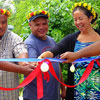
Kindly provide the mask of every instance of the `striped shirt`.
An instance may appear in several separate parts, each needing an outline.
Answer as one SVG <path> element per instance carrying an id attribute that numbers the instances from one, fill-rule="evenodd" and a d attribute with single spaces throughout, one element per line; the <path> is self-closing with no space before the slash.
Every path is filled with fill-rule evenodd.
<path id="1" fill-rule="evenodd" d="M 3 36 L 0 41 L 0 58 L 15 58 L 19 56 L 20 54 L 25 53 L 27 52 L 26 45 L 24 44 L 22 39 L 16 34 L 8 30 L 7 30 L 5 34 Z M 12 88 L 17 87 L 19 83 L 18 74 L 16 73 L 4 71 L 0 70 L 0 87 Z M 0 90 L 0 100 L 18 100 L 19 92 L 18 88 L 17 90 L 9 91 L 4 91 Z"/>

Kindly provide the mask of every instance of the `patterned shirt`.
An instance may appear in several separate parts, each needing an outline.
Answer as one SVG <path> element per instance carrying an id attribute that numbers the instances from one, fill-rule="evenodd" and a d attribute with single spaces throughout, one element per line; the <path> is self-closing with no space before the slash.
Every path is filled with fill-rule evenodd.
<path id="1" fill-rule="evenodd" d="M 81 84 L 74 88 L 74 100 L 100 100 L 100 69 L 96 62 L 95 62 L 92 70 L 89 76 L 86 81 L 85 81 Z M 81 76 L 82 78 L 83 73 L 85 70 L 90 61 L 86 61 L 88 62 L 84 62 L 76 63 L 75 66 L 76 69 L 74 75 L 74 83 L 77 84 L 79 82 L 80 78 Z M 81 50 L 79 49 L 85 48 L 85 47 L 90 45 L 94 43 L 95 42 L 91 42 L 83 43 L 77 40 L 75 46 L 74 52 L 75 50 L 75 52 Z M 97 56 L 92 56 L 94 57 L 87 57 L 90 58 L 95 58 L 95 60 Z"/>
<path id="2" fill-rule="evenodd" d="M 14 58 L 19 56 L 20 54 L 25 53 L 27 52 L 26 45 L 24 44 L 22 39 L 16 34 L 15 34 L 12 32 L 8 30 L 7 30 L 5 34 L 3 36 L 0 41 L 0 58 Z M 19 83 L 18 74 L 16 73 L 4 71 L 0 70 L 0 87 L 12 88 L 17 87 Z M 17 90 L 9 91 L 4 91 L 0 90 L 0 100 L 18 100 L 19 92 L 18 88 Z"/>

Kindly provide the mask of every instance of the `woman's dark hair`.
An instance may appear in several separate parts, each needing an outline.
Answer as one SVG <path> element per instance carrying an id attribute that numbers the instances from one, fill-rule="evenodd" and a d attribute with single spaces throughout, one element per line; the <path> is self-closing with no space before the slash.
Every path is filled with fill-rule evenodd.
<path id="1" fill-rule="evenodd" d="M 82 6 L 79 6 L 75 7 L 75 8 L 72 13 L 73 13 L 78 10 L 82 10 L 87 17 L 89 18 L 91 18 L 89 17 L 94 15 L 91 13 L 92 12 L 88 10 Z M 98 16 L 97 12 L 96 15 L 95 19 L 92 19 L 91 24 L 92 24 L 97 20 Z"/>

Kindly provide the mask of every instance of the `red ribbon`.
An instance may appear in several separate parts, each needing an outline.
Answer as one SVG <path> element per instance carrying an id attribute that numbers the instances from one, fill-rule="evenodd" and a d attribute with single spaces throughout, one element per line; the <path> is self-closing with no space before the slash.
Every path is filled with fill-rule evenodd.
<path id="1" fill-rule="evenodd" d="M 93 60 L 90 62 L 83 74 L 78 84 L 74 85 L 67 85 L 60 81 L 57 76 L 51 62 L 49 61 L 51 60 L 46 59 L 40 62 L 39 63 L 37 67 L 26 77 L 24 81 L 15 88 L 8 88 L 0 87 L 0 90 L 11 91 L 9 90 L 14 90 L 20 88 L 21 88 L 27 85 L 33 80 L 36 78 L 37 78 L 37 99 L 39 99 L 43 97 L 43 86 L 42 73 L 40 68 L 42 63 L 45 62 L 47 62 L 49 66 L 49 70 L 55 79 L 61 83 L 63 85 L 67 87 L 73 88 L 74 87 L 80 84 L 86 80 L 90 74 L 92 70 L 94 63 L 94 61 L 96 61 L 99 67 L 100 67 L 100 64 L 98 60 Z M 46 81 L 47 79 L 47 83 L 49 81 L 50 77 L 48 72 L 43 72 L 44 78 Z"/>
<path id="2" fill-rule="evenodd" d="M 88 65 L 81 78 L 78 84 L 74 85 L 67 85 L 60 81 L 57 76 L 55 72 L 51 62 L 47 59 L 44 61 L 48 62 L 49 68 L 49 70 L 55 79 L 61 83 L 63 85 L 67 87 L 73 88 L 74 87 L 82 83 L 87 79 L 91 72 L 94 64 L 94 61 L 96 61 L 99 67 L 100 67 L 100 64 L 98 60 L 96 58 L 96 60 L 92 60 Z"/>
<path id="3" fill-rule="evenodd" d="M 15 88 L 8 88 L 0 87 L 0 90 L 8 91 L 18 89 L 23 87 L 27 85 L 33 80 L 36 78 L 37 78 L 37 98 L 39 99 L 43 97 L 43 87 L 42 76 L 40 67 L 43 62 L 42 60 L 40 63 L 39 61 L 39 65 L 26 77 L 24 81 Z"/>

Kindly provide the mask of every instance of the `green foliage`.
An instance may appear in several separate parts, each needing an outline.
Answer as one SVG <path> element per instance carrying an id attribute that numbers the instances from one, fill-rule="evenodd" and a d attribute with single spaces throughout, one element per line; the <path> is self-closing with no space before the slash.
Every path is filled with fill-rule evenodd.
<path id="1" fill-rule="evenodd" d="M 64 83 L 67 83 L 67 78 L 68 74 L 67 69 L 68 71 L 68 66 L 69 65 L 60 63 L 61 68 L 63 77 Z"/>
<path id="2" fill-rule="evenodd" d="M 0 3 L 0 7 L 2 8 L 3 2 L 2 0 Z"/>
<path id="3" fill-rule="evenodd" d="M 24 38 L 22 39 L 26 39 L 26 38 L 30 33 L 31 32 L 29 26 L 28 27 L 28 22 L 26 18 L 26 15 L 30 12 L 36 10 L 40 10 L 40 9 L 49 11 L 50 15 L 49 24 L 49 28 L 48 35 L 52 36 L 56 42 L 60 41 L 62 38 L 68 34 L 75 32 L 77 30 L 73 22 L 73 20 L 71 10 L 72 6 L 75 2 L 84 1 L 85 1 L 91 4 L 95 9 L 98 13 L 99 14 L 100 12 L 99 7 L 100 9 L 99 3 L 100 5 L 100 1 L 98 0 L 91 0 L 91 3 L 90 0 L 17 0 L 19 1 L 14 0 L 13 4 L 14 4 L 16 9 L 15 13 L 13 13 L 10 19 L 10 23 L 14 25 L 15 29 L 14 27 L 14 32 L 18 34 L 22 37 Z M 100 19 L 98 19 L 97 22 L 94 27 L 99 28 L 100 23 Z"/>
<path id="4" fill-rule="evenodd" d="M 42 9 L 44 9 L 48 11 L 49 11 L 50 15 L 49 24 L 49 30 L 48 35 L 52 36 L 56 41 L 57 43 L 60 40 L 66 35 L 73 32 L 76 29 L 72 22 L 73 22 L 72 15 L 71 17 L 71 12 L 72 2 L 69 0 L 62 2 L 59 0 L 41 0 L 43 1 L 39 0 L 23 0 L 19 1 L 19 3 L 14 2 L 14 4 L 16 8 L 16 12 L 12 14 L 12 16 L 10 20 L 10 22 L 14 25 L 15 29 L 14 27 L 14 32 L 15 32 L 20 35 L 24 39 L 29 35 L 30 31 L 28 24 L 28 22 L 26 18 L 26 15 L 31 11 Z M 69 31 L 66 31 L 67 30 Z"/>
<path id="5" fill-rule="evenodd" d="M 22 82 L 24 79 L 24 75 L 23 74 L 19 74 L 19 80 L 20 78 L 19 83 L 23 83 Z M 23 88 L 20 88 L 19 91 L 20 96 L 23 96 Z"/>

